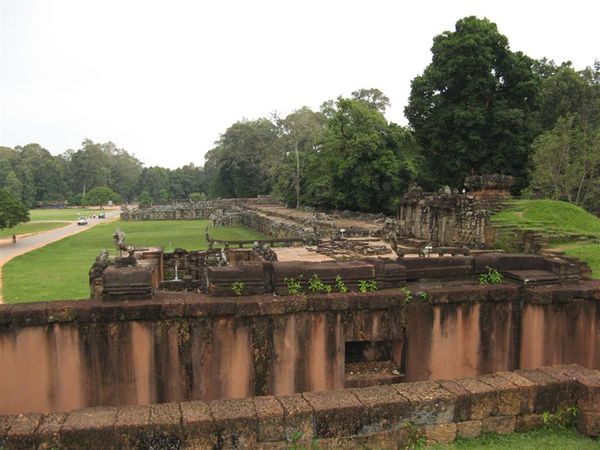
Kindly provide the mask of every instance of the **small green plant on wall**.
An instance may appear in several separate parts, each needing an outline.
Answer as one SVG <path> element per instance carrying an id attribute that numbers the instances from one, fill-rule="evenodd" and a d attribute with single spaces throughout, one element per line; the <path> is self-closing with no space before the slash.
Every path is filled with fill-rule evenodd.
<path id="1" fill-rule="evenodd" d="M 501 273 L 496 269 L 492 268 L 488 266 L 487 268 L 487 272 L 480 275 L 479 278 L 479 285 L 487 285 L 498 284 L 502 283 L 503 277 Z"/>
<path id="2" fill-rule="evenodd" d="M 410 303 L 413 299 L 413 296 L 411 291 L 406 287 L 403 287 L 399 289 L 403 295 L 405 304 L 406 303 Z"/>
<path id="3" fill-rule="evenodd" d="M 359 292 L 364 293 L 376 291 L 378 289 L 377 282 L 374 280 L 360 280 L 359 283 Z"/>
<path id="4" fill-rule="evenodd" d="M 242 296 L 245 288 L 245 283 L 240 281 L 235 281 L 230 285 L 232 292 L 237 296 Z"/>
<path id="5" fill-rule="evenodd" d="M 313 274 L 310 278 L 308 282 L 308 288 L 311 292 L 320 293 L 318 292 L 325 293 L 330 293 L 332 289 L 329 285 L 325 284 L 318 276 L 317 274 Z"/>
<path id="6" fill-rule="evenodd" d="M 288 294 L 291 295 L 299 295 L 303 294 L 302 289 L 301 283 L 300 281 L 295 279 L 296 278 L 284 278 L 284 282 L 286 283 L 288 290 Z"/>
<path id="7" fill-rule="evenodd" d="M 348 291 L 348 289 L 346 285 L 342 279 L 340 275 L 337 275 L 335 279 L 336 286 L 336 290 L 341 293 L 347 293 Z"/>
<path id="8" fill-rule="evenodd" d="M 567 428 L 575 425 L 577 417 L 578 411 L 576 407 L 568 407 L 566 408 L 560 408 L 553 413 L 546 411 L 542 413 L 543 421 L 545 426 L 549 428 Z"/>

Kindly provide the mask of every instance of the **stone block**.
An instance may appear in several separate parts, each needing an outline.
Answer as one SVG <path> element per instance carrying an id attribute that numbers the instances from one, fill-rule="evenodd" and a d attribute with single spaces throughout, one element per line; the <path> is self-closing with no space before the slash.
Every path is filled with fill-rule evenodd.
<path id="1" fill-rule="evenodd" d="M 482 420 L 482 429 L 483 433 L 508 434 L 514 432 L 515 428 L 515 416 L 490 416 Z"/>
<path id="2" fill-rule="evenodd" d="M 526 432 L 541 428 L 544 426 L 544 422 L 542 414 L 524 414 L 516 416 L 515 427 L 515 431 L 520 432 Z"/>
<path id="3" fill-rule="evenodd" d="M 212 425 L 213 423 L 209 407 L 206 403 L 199 401 L 193 401 L 191 402 L 182 402 L 181 406 L 185 448 L 212 449 L 216 444 L 216 439 L 213 433 Z"/>
<path id="4" fill-rule="evenodd" d="M 303 396 L 313 408 L 317 438 L 332 438 L 356 434 L 361 430 L 364 422 L 365 407 L 351 392 L 343 390 L 333 391 L 309 392 L 303 394 Z"/>
<path id="5" fill-rule="evenodd" d="M 482 429 L 482 420 L 470 420 L 468 421 L 459 422 L 455 425 L 457 426 L 456 434 L 458 438 L 465 439 L 469 439 L 477 437 L 481 435 Z"/>
<path id="6" fill-rule="evenodd" d="M 118 410 L 114 427 L 115 437 L 123 448 L 135 448 L 140 445 L 142 436 L 148 431 L 150 420 L 150 406 L 122 406 Z"/>
<path id="7" fill-rule="evenodd" d="M 457 423 L 444 423 L 442 424 L 425 425 L 422 429 L 426 440 L 428 444 L 445 444 L 453 442 L 456 438 L 457 432 Z"/>
<path id="8" fill-rule="evenodd" d="M 411 411 L 410 402 L 404 397 L 397 393 L 395 389 L 387 385 L 383 385 L 351 390 L 360 402 L 368 408 L 363 416 L 364 422 L 362 433 L 372 433 L 393 428 L 397 428 L 405 421 L 410 419 Z"/>
<path id="9" fill-rule="evenodd" d="M 262 396 L 252 398 L 256 411 L 258 423 L 258 441 L 263 442 L 282 441 L 286 440 L 284 413 L 283 408 L 274 396 Z"/>
<path id="10" fill-rule="evenodd" d="M 557 378 L 543 371 L 535 369 L 528 369 L 516 371 L 517 374 L 532 381 L 536 384 L 533 412 L 538 413 L 542 413 L 546 411 L 554 411 L 558 409 L 576 405 L 575 392 L 576 386 L 574 382 L 568 382 Z"/>
<path id="11" fill-rule="evenodd" d="M 583 408 L 579 410 L 577 420 L 577 426 L 579 431 L 583 434 L 593 437 L 600 437 L 600 405 L 596 405 L 596 409 L 587 409 Z"/>
<path id="12" fill-rule="evenodd" d="M 411 405 L 411 422 L 417 425 L 428 425 L 454 422 L 456 395 L 445 389 L 437 383 L 433 381 L 426 381 L 407 384 L 393 384 L 392 387 L 401 395 L 409 400 Z"/>
<path id="13" fill-rule="evenodd" d="M 213 401 L 209 404 L 210 412 L 213 418 L 213 434 L 218 447 L 224 449 L 251 448 L 256 447 L 258 426 L 256 412 L 254 405 L 251 399 L 230 399 L 226 400 Z"/>
<path id="14" fill-rule="evenodd" d="M 537 387 L 536 383 L 513 372 L 505 371 L 495 373 L 495 375 L 504 379 L 516 386 L 519 390 L 521 401 L 521 405 L 520 414 L 526 414 L 533 412 Z"/>
<path id="15" fill-rule="evenodd" d="M 515 416 L 521 412 L 522 397 L 518 388 L 513 384 L 507 380 L 496 375 L 485 375 L 478 377 L 479 380 L 491 386 L 495 391 L 495 404 L 492 412 L 494 415 L 507 416 Z"/>
<path id="16" fill-rule="evenodd" d="M 15 416 L 11 415 L 0 415 L 0 445 L 3 445 L 5 441 L 6 434 L 10 428 L 11 425 L 15 418 Z"/>
<path id="17" fill-rule="evenodd" d="M 578 404 L 584 407 L 595 405 L 600 405 L 600 371 L 588 369 L 575 364 L 567 365 L 556 366 L 550 369 L 563 371 L 562 372 L 567 376 L 577 382 L 577 388 Z"/>
<path id="18" fill-rule="evenodd" d="M 69 412 L 61 430 L 61 442 L 62 446 L 71 450 L 89 450 L 93 448 L 106 450 L 110 450 L 118 448 L 118 443 L 113 428 L 116 421 L 117 412 L 117 408 L 113 407 L 100 407 L 96 408 L 88 408 Z"/>
<path id="19" fill-rule="evenodd" d="M 38 450 L 49 450 L 55 448 L 60 448 L 60 431 L 68 413 L 50 413 L 43 416 L 40 424 L 35 432 L 35 437 L 38 444 Z"/>
<path id="20" fill-rule="evenodd" d="M 288 440 L 294 435 L 299 434 L 301 440 L 310 442 L 316 435 L 315 429 L 314 412 L 311 406 L 301 394 L 286 395 L 278 396 L 277 399 L 280 403 L 284 411 L 285 423 L 285 432 Z"/>
<path id="21" fill-rule="evenodd" d="M 481 382 L 478 378 L 470 377 L 453 380 L 458 384 L 465 388 L 470 394 L 470 411 L 469 420 L 481 420 L 493 414 L 496 403 L 496 394 L 494 388 L 488 384 Z"/>
<path id="22" fill-rule="evenodd" d="M 16 450 L 28 450 L 36 448 L 36 441 L 34 433 L 41 421 L 42 415 L 34 413 L 28 414 L 20 414 L 15 417 L 10 428 L 6 434 L 6 444 L 8 448 Z"/>
<path id="23" fill-rule="evenodd" d="M 454 420 L 456 422 L 468 421 L 471 415 L 471 393 L 463 386 L 459 384 L 454 380 L 436 380 L 442 387 L 456 396 Z"/>
<path id="24" fill-rule="evenodd" d="M 162 404 L 152 404 L 150 407 L 150 418 L 149 431 L 142 439 L 142 448 L 179 448 L 183 442 L 182 415 L 179 403 L 164 403 Z"/>

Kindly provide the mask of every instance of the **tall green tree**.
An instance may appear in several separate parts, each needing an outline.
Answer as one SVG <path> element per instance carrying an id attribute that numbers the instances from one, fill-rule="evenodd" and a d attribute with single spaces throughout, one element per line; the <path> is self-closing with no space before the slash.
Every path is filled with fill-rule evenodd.
<path id="1" fill-rule="evenodd" d="M 511 52 L 507 37 L 499 33 L 495 24 L 486 19 L 467 17 L 457 21 L 454 31 L 447 31 L 435 37 L 432 49 L 432 60 L 423 73 L 412 81 L 410 98 L 405 113 L 423 150 L 430 171 L 438 183 L 459 187 L 465 176 L 473 173 L 501 173 L 517 176 L 519 187 L 526 185 L 529 146 L 539 131 L 534 112 L 538 107 L 541 78 L 533 69 L 534 61 L 519 52 Z"/>
<path id="2" fill-rule="evenodd" d="M 20 223 L 29 221 L 29 214 L 27 209 L 24 204 L 19 201 L 6 189 L 0 189 L 0 229 L 6 228 L 10 228 Z"/>
<path id="3" fill-rule="evenodd" d="M 277 123 L 280 129 L 280 146 L 282 150 L 279 154 L 280 158 L 275 169 L 275 185 L 274 189 L 277 194 L 285 199 L 288 205 L 298 207 L 307 200 L 303 195 L 306 189 L 306 185 L 311 175 L 308 170 L 309 161 L 314 158 L 319 149 L 325 128 L 326 118 L 322 112 L 316 112 L 305 106 L 293 112 L 284 118 L 278 119 Z"/>
<path id="4" fill-rule="evenodd" d="M 414 168 L 416 145 L 411 139 L 411 132 L 395 124 L 389 124 L 379 109 L 367 101 L 339 97 L 335 104 L 334 112 L 327 122 L 321 146 L 310 162 L 310 179 L 307 188 L 312 205 L 374 212 L 391 211 L 395 199 L 404 192 L 415 176 Z"/>
<path id="5" fill-rule="evenodd" d="M 590 209 L 594 209 L 600 206 L 596 200 L 600 190 L 600 128 L 590 129 L 584 126 L 576 114 L 570 114 L 558 118 L 554 128 L 542 134 L 534 141 L 532 161 L 532 186 L 549 198 L 568 201 L 577 205 Z"/>
<path id="6" fill-rule="evenodd" d="M 280 151 L 279 140 L 279 130 L 273 122 L 264 118 L 252 121 L 244 120 L 233 124 L 222 135 L 215 148 L 208 152 L 206 156 L 206 165 L 211 167 L 213 177 L 209 189 L 210 197 L 253 197 L 257 195 L 270 193 L 273 187 L 274 173 L 274 165 Z"/>
<path id="7" fill-rule="evenodd" d="M 100 210 L 105 205 L 112 201 L 113 202 L 119 202 L 120 198 L 119 194 L 115 192 L 107 186 L 100 186 L 95 188 L 94 188 L 87 193 L 83 201 L 85 205 L 100 206 Z"/>

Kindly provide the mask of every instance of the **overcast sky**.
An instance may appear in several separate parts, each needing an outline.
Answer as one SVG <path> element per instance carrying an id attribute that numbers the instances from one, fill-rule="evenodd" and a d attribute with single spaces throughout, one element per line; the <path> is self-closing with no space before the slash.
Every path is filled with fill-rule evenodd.
<path id="1" fill-rule="evenodd" d="M 571 60 L 576 68 L 584 68 L 600 58 L 598 23 L 600 3 L 593 1 L 512 1 L 458 0 L 418 1 L 260 1 L 256 0 L 220 1 L 57 1 L 0 0 L 0 145 L 11 146 L 37 142 L 54 154 L 78 148 L 85 137 L 99 142 L 111 141 L 133 153 L 146 164 L 175 168 L 189 162 L 202 166 L 205 154 L 229 125 L 243 118 L 269 117 L 274 112 L 285 115 L 304 105 L 317 109 L 323 101 L 363 88 L 377 87 L 390 97 L 392 106 L 386 115 L 390 121 L 407 124 L 403 114 L 412 81 L 431 60 L 432 37 L 452 28 L 457 20 L 469 14 L 488 18 L 497 24 L 501 33 L 508 37 L 512 51 L 520 50 L 534 58 L 546 57 L 559 62 Z"/>

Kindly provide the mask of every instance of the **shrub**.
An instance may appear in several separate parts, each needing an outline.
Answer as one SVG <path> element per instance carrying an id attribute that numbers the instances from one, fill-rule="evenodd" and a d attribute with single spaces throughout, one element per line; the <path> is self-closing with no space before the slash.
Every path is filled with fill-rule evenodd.
<path id="1" fill-rule="evenodd" d="M 319 278 L 317 274 L 313 274 L 310 278 L 308 282 L 308 289 L 312 292 L 317 292 L 330 293 L 332 289 L 331 286 L 328 285 L 322 282 Z"/>
<path id="2" fill-rule="evenodd" d="M 413 296 L 411 291 L 406 287 L 399 288 L 402 293 L 404 298 L 404 302 L 406 303 L 410 303 L 413 299 Z"/>
<path id="3" fill-rule="evenodd" d="M 303 294 L 301 285 L 300 281 L 297 280 L 293 278 L 284 278 L 284 282 L 286 283 L 288 290 L 288 294 L 291 295 L 301 295 Z"/>
<path id="4" fill-rule="evenodd" d="M 359 292 L 363 293 L 376 291 L 378 289 L 377 282 L 374 280 L 360 280 L 359 283 Z"/>
<path id="5" fill-rule="evenodd" d="M 343 281 L 340 275 L 337 275 L 335 280 L 336 284 L 336 288 L 338 292 L 343 293 L 347 293 L 348 291 L 348 289 L 346 285 Z"/>
<path id="6" fill-rule="evenodd" d="M 231 284 L 231 289 L 236 296 L 240 296 L 243 294 L 245 287 L 245 283 L 240 281 L 236 281 Z"/>
<path id="7" fill-rule="evenodd" d="M 479 278 L 479 284 L 482 285 L 498 284 L 502 283 L 503 279 L 502 275 L 499 271 L 488 266 L 487 268 L 488 270 L 487 272 L 480 275 Z"/>

